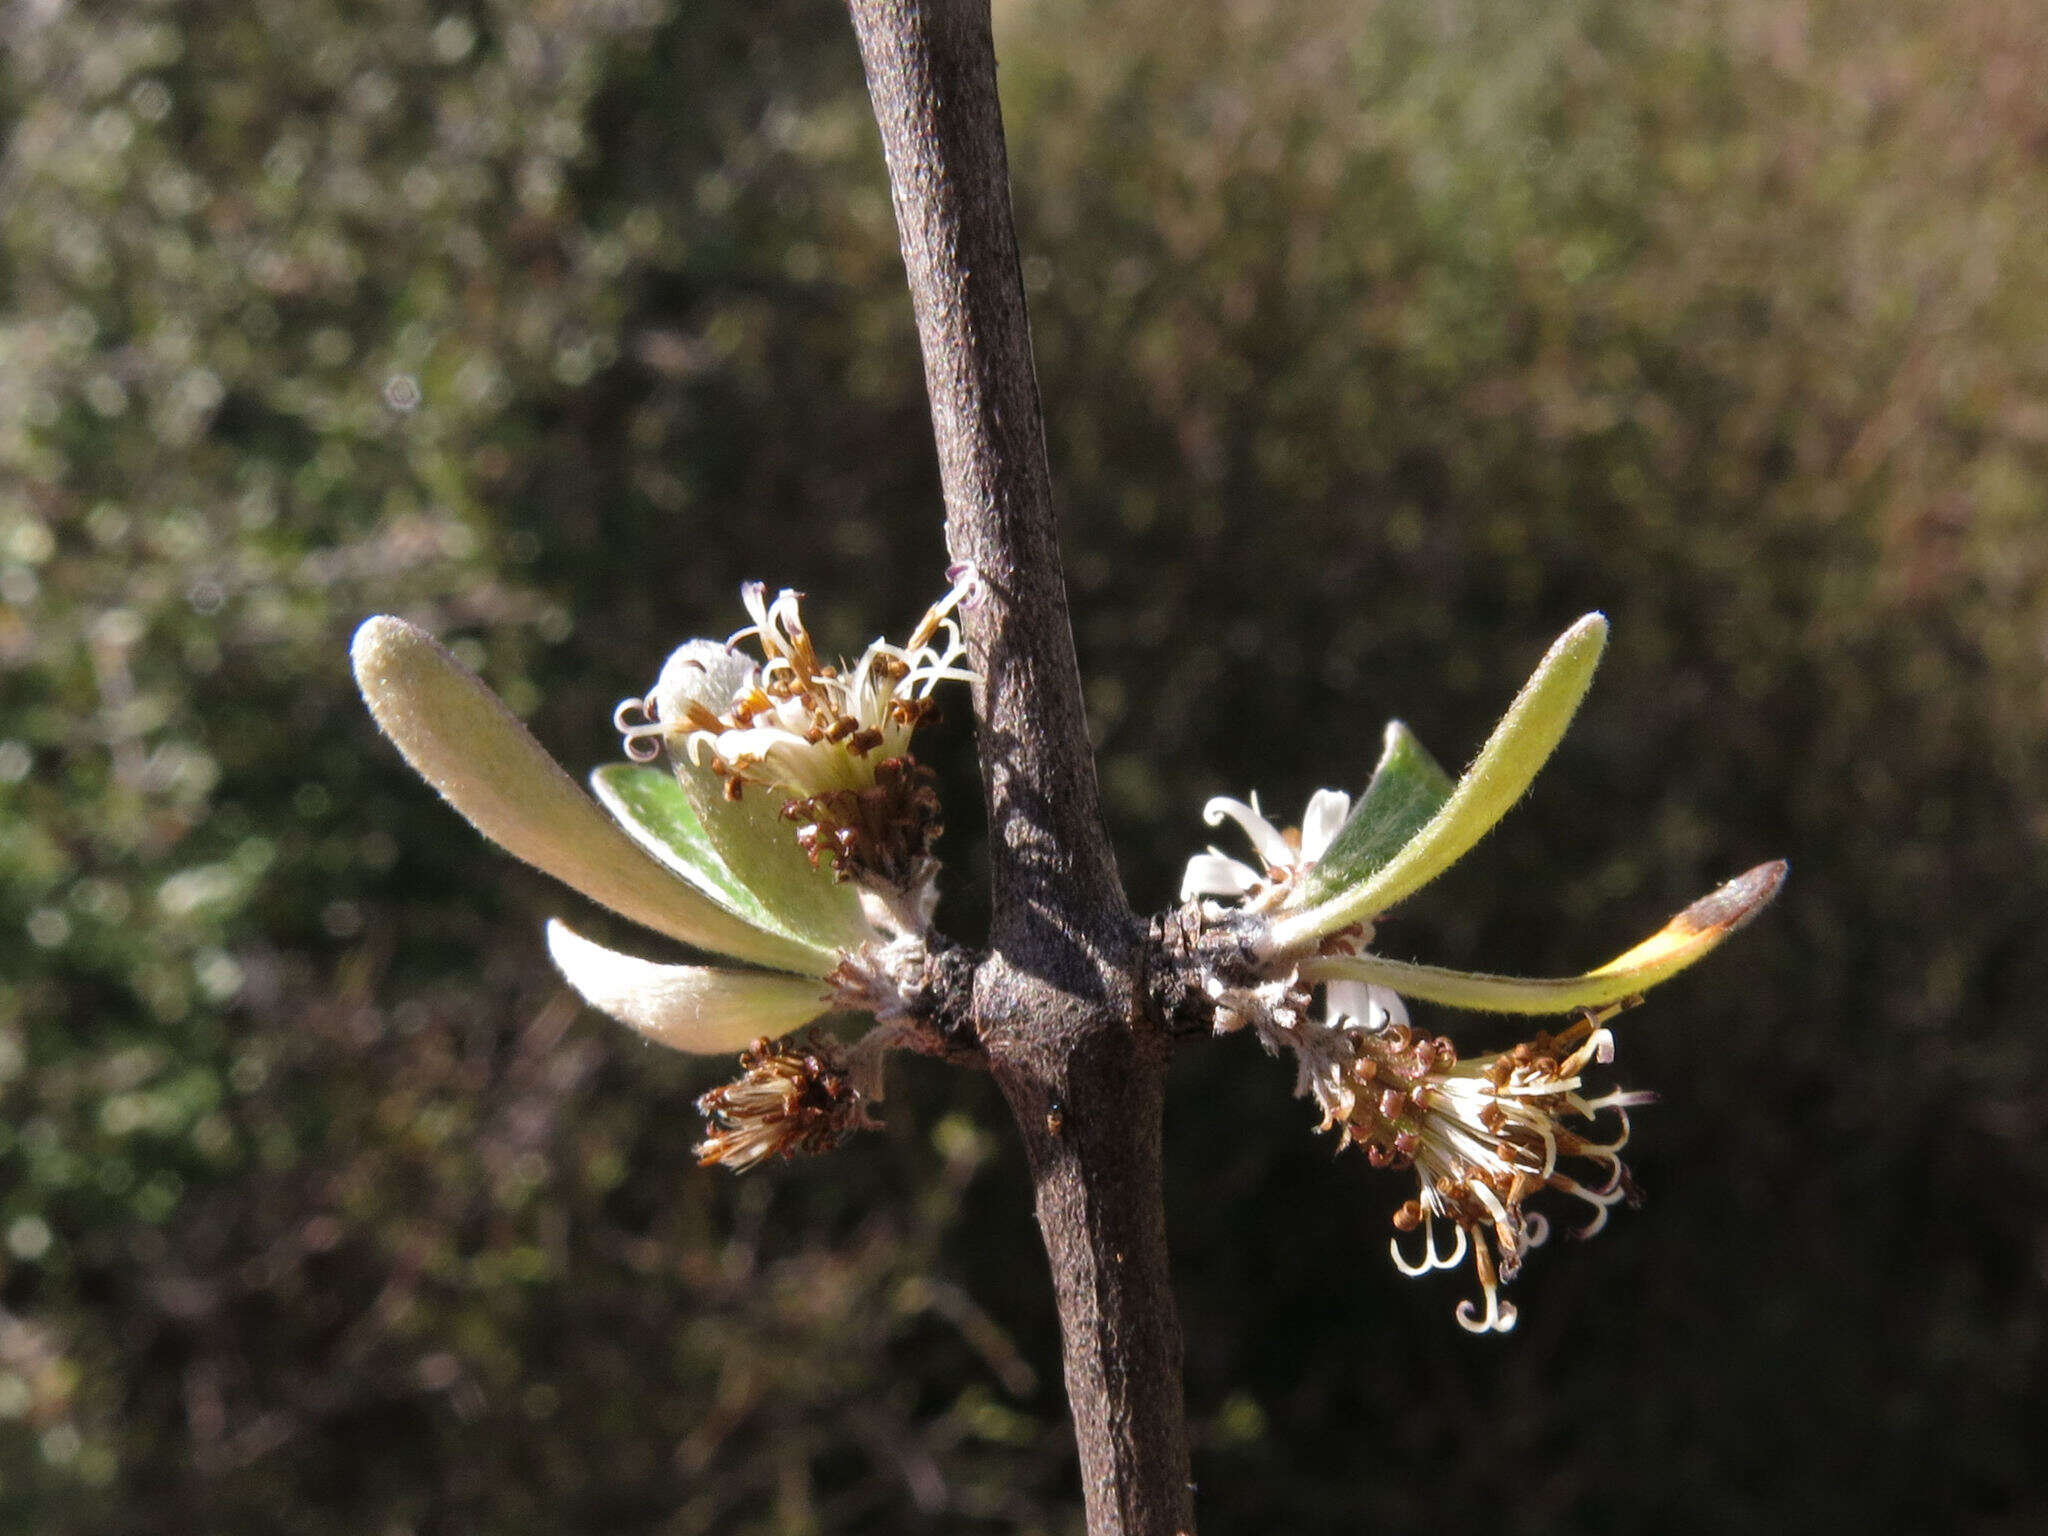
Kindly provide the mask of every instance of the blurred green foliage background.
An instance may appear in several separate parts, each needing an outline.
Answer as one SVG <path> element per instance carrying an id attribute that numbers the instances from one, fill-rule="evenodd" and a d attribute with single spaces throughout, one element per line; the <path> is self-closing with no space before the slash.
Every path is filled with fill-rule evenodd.
<path id="1" fill-rule="evenodd" d="M 737 628 L 740 579 L 804 587 L 824 637 L 850 648 L 914 615 L 943 585 L 935 468 L 887 194 L 846 18 L 828 1 L 37 0 L 0 15 L 0 1525 L 44 1532 L 1071 1532 L 1080 1529 L 1051 1312 L 1019 1155 L 987 1083 L 921 1062 L 897 1071 L 887 1134 L 741 1180 L 693 1169 L 691 1097 L 720 1076 L 578 1010 L 545 966 L 538 922 L 581 903 L 482 844 L 376 738 L 347 680 L 345 637 L 367 611 L 399 611 L 451 639 L 574 769 L 617 756 L 609 715 L 681 637 Z M 1207 1531 L 2040 1530 L 2048 1250 L 2048 23 L 2031 0 L 1531 0 L 1002 0 L 997 15 L 1020 225 L 1080 644 L 1110 815 L 1135 899 L 1165 904 L 1209 793 L 1358 787 L 1396 713 L 1451 763 L 1469 753 L 1551 635 L 1592 606 L 1616 625 L 1601 684 L 1530 804 L 1383 934 L 1389 951 L 1500 970 L 1574 970 L 1615 952 L 1722 877 L 1782 853 L 1795 877 L 1769 918 L 1623 1024 L 1621 1080 L 1661 1090 L 1632 1158 L 1654 1201 L 1587 1248 L 1553 1243 L 1517 1285 L 1521 1331 L 1475 1342 L 1449 1316 L 1470 1280 L 1400 1281 L 1383 1249 L 1403 1183 L 1329 1154 L 1280 1066 L 1240 1038 L 1187 1051 L 1169 1105 L 1170 1205 Z M 981 831 L 960 706 L 933 742 L 948 776 L 949 926 L 975 936 Z"/>

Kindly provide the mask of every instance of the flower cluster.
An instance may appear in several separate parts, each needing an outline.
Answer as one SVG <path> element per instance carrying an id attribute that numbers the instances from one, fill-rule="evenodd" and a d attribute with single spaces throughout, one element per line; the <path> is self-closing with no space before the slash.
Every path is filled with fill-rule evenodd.
<path id="1" fill-rule="evenodd" d="M 1647 989 L 1706 954 L 1771 900 L 1786 874 L 1783 863 L 1761 865 L 1685 909 L 1648 940 L 1581 977 L 1530 979 L 1449 970 L 1374 954 L 1374 919 L 1464 853 L 1513 804 L 1555 746 L 1590 681 L 1606 627 L 1595 614 L 1555 645 L 1463 778 L 1454 784 L 1399 722 L 1389 727 L 1381 764 L 1358 801 L 1327 788 L 1312 796 L 1299 830 L 1277 828 L 1252 800 L 1212 799 L 1204 819 L 1238 823 L 1260 862 L 1249 866 L 1213 848 L 1189 861 L 1181 892 L 1199 926 L 1229 927 L 1249 958 L 1242 974 L 1208 982 L 1217 1031 L 1250 1028 L 1269 1052 L 1295 1055 L 1298 1093 L 1311 1099 L 1343 1146 L 1360 1146 L 1374 1166 L 1413 1171 L 1419 1191 L 1393 1214 L 1397 1232 L 1421 1231 L 1421 1257 L 1410 1261 L 1393 1240 L 1393 1262 L 1410 1276 L 1459 1266 L 1470 1254 L 1483 1304 L 1460 1303 L 1457 1320 L 1473 1333 L 1511 1330 L 1517 1310 L 1498 1293 L 1548 1235 L 1549 1220 L 1526 1202 L 1546 1190 L 1577 1200 L 1592 1211 L 1582 1235 L 1600 1231 L 1612 1206 L 1635 1193 L 1620 1156 L 1629 1136 L 1628 1108 L 1651 1101 L 1644 1092 L 1589 1092 L 1583 1074 L 1613 1058 L 1609 1020 Z M 1463 1058 L 1447 1036 L 1418 1031 L 1409 1020 L 1406 998 L 1483 1011 L 1568 1016 L 1570 1023 L 1501 1052 Z"/>
<path id="2" fill-rule="evenodd" d="M 1203 812 L 1204 822 L 1218 828 L 1227 820 L 1235 823 L 1251 843 L 1260 863 L 1255 868 L 1212 847 L 1188 861 L 1179 894 L 1183 902 L 1199 897 L 1221 897 L 1235 901 L 1240 912 L 1263 913 L 1282 905 L 1293 893 L 1298 880 L 1313 867 L 1350 815 L 1350 795 L 1326 788 L 1312 795 L 1298 829 L 1279 830 L 1265 817 L 1255 791 L 1247 802 L 1219 795 L 1206 802 Z"/>
<path id="3" fill-rule="evenodd" d="M 880 1096 L 880 1054 L 901 1041 L 922 970 L 937 865 L 928 852 L 938 827 L 936 794 L 907 751 L 912 731 L 935 711 L 929 695 L 940 681 L 968 678 L 953 611 L 968 589 L 964 581 L 928 612 L 904 646 L 875 641 L 852 668 L 821 664 L 789 591 L 768 604 L 759 585 L 744 593 L 759 663 L 726 644 L 694 640 L 673 653 L 651 697 L 621 707 L 630 762 L 598 768 L 585 795 L 486 686 L 428 634 L 394 617 L 366 620 L 351 646 L 358 685 L 374 717 L 411 765 L 486 837 L 607 907 L 682 943 L 745 965 L 663 964 L 612 951 L 552 921 L 547 946 L 564 977 L 588 1002 L 660 1043 L 693 1053 L 744 1050 L 742 1078 L 704 1100 L 722 1128 L 700 1148 L 708 1160 L 746 1167 L 773 1153 L 822 1150 L 869 1122 L 867 1106 Z M 846 1054 L 820 1035 L 795 1048 L 770 1044 L 831 1010 L 884 1019 Z M 667 746 L 670 768 L 649 764 Z"/>
<path id="4" fill-rule="evenodd" d="M 659 1042 L 685 1051 L 742 1051 L 742 1076 L 699 1101 L 715 1128 L 698 1149 L 703 1160 L 745 1169 L 768 1157 L 825 1150 L 870 1123 L 886 1051 L 918 1041 L 936 871 L 937 794 L 908 748 L 940 682 L 972 679 L 954 612 L 971 590 L 968 577 L 931 608 L 902 645 L 876 640 L 853 665 L 821 661 L 792 591 L 743 590 L 752 624 L 725 642 L 693 640 L 671 654 L 650 694 L 618 708 L 629 762 L 597 769 L 586 796 L 488 689 L 428 635 L 394 618 L 372 618 L 358 630 L 351 654 L 365 702 L 408 761 L 487 837 L 619 913 L 742 966 L 661 964 L 610 950 L 550 922 L 549 952 L 585 1000 Z M 1421 1257 L 1394 1259 L 1410 1275 L 1456 1266 L 1471 1254 L 1484 1304 L 1462 1303 L 1458 1321 L 1475 1332 L 1511 1329 L 1516 1310 L 1498 1294 L 1549 1229 L 1527 1202 L 1547 1190 L 1590 1207 L 1589 1234 L 1633 1188 L 1620 1158 L 1641 1093 L 1589 1091 L 1583 1074 L 1612 1060 L 1611 1017 L 1712 949 L 1776 895 L 1786 866 L 1763 864 L 1691 905 L 1642 943 L 1582 976 L 1530 979 L 1444 969 L 1376 953 L 1376 920 L 1472 847 L 1519 798 L 1560 739 L 1588 686 L 1605 639 L 1605 620 L 1590 614 L 1554 644 L 1463 776 L 1454 782 L 1398 721 L 1363 792 L 1317 791 L 1296 830 L 1275 826 L 1254 797 L 1209 801 L 1207 823 L 1234 822 L 1252 845 L 1254 863 L 1212 848 L 1189 861 L 1180 891 L 1189 930 L 1217 938 L 1204 984 L 1217 1031 L 1250 1029 L 1269 1051 L 1295 1054 L 1298 1083 L 1344 1146 L 1360 1145 L 1373 1165 L 1413 1171 L 1418 1192 L 1393 1215 L 1398 1231 L 1421 1233 Z M 1462 1057 L 1448 1037 L 1415 1029 L 1407 999 L 1483 1011 L 1560 1016 L 1571 1022 L 1502 1053 Z M 879 1024 L 846 1048 L 824 1035 L 790 1036 L 828 1011 L 868 1014 Z"/>

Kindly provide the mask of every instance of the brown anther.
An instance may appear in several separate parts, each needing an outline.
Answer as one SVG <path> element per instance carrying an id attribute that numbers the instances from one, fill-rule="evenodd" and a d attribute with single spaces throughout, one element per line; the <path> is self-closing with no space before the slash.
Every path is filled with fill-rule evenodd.
<path id="1" fill-rule="evenodd" d="M 854 735 L 860 729 L 858 721 L 854 717 L 841 715 L 824 732 L 825 739 L 835 743 L 841 742 Z"/>
<path id="2" fill-rule="evenodd" d="M 1405 1232 L 1413 1231 L 1420 1225 L 1423 1217 L 1423 1209 L 1417 1200 L 1408 1200 L 1393 1213 L 1392 1222 L 1396 1229 Z"/>
<path id="3" fill-rule="evenodd" d="M 1384 1119 L 1392 1120 L 1398 1117 L 1406 1106 L 1407 1100 L 1406 1095 L 1398 1089 L 1388 1088 L 1381 1092 L 1377 1105 L 1380 1114 Z"/>
<path id="4" fill-rule="evenodd" d="M 1412 1131 L 1400 1131 L 1393 1139 L 1394 1150 L 1401 1157 L 1412 1158 L 1420 1148 L 1421 1140 L 1419 1135 Z"/>
<path id="5" fill-rule="evenodd" d="M 928 699 L 898 699 L 892 701 L 889 708 L 892 721 L 901 726 L 913 729 L 925 724 L 934 723 L 940 718 L 941 712 L 936 702 Z"/>
<path id="6" fill-rule="evenodd" d="M 829 1150 L 852 1132 L 872 1124 L 838 1047 L 829 1037 L 814 1037 L 800 1046 L 757 1039 L 740 1058 L 742 1077 L 702 1095 L 697 1107 L 713 1121 L 713 1131 L 696 1149 L 701 1164 L 725 1163 L 740 1171 L 770 1156 L 786 1157 Z"/>
<path id="7" fill-rule="evenodd" d="M 876 728 L 868 727 L 858 731 L 851 736 L 846 743 L 848 751 L 856 757 L 863 757 L 884 743 L 886 739 L 883 732 Z"/>

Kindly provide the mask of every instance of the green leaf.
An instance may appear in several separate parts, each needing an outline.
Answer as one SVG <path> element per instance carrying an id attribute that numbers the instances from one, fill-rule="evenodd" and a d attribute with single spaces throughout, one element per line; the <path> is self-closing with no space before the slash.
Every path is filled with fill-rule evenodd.
<path id="1" fill-rule="evenodd" d="M 1298 892 L 1294 905 L 1311 905 L 1331 897 L 1379 872 L 1437 813 L 1453 791 L 1453 781 L 1404 723 L 1395 720 L 1386 726 L 1382 756 L 1358 804 L 1309 873 Z"/>
<path id="2" fill-rule="evenodd" d="M 1275 954 L 1301 950 L 1339 929 L 1377 916 L 1435 877 L 1480 840 L 1517 801 L 1559 743 L 1590 684 L 1608 633 L 1605 618 L 1596 613 L 1583 617 L 1552 645 L 1461 779 L 1434 816 L 1377 873 L 1314 906 L 1280 919 L 1271 929 L 1267 940 Z"/>
<path id="3" fill-rule="evenodd" d="M 1783 884 L 1789 867 L 1781 860 L 1752 869 L 1692 904 L 1643 942 L 1597 969 L 1575 977 L 1523 978 L 1460 971 L 1388 959 L 1377 955 L 1315 957 L 1301 964 L 1301 975 L 1307 981 L 1350 980 L 1382 984 L 1407 997 L 1477 1011 L 1522 1014 L 1557 1014 L 1621 1002 L 1680 972 L 1710 952 L 1770 902 Z"/>
<path id="4" fill-rule="evenodd" d="M 739 800 L 726 798 L 724 782 L 711 770 L 685 761 L 677 768 L 678 783 L 718 859 L 783 929 L 807 942 L 834 948 L 856 947 L 876 937 L 862 911 L 854 885 L 836 880 L 829 862 L 816 868 L 796 840 L 796 826 L 781 814 L 786 800 L 757 785 L 746 785 Z"/>
<path id="5" fill-rule="evenodd" d="M 591 786 L 597 798 L 630 835 L 661 862 L 735 915 L 772 932 L 787 932 L 783 926 L 725 864 L 713 846 L 687 793 L 671 771 L 654 765 L 616 763 L 600 767 L 591 774 Z"/>

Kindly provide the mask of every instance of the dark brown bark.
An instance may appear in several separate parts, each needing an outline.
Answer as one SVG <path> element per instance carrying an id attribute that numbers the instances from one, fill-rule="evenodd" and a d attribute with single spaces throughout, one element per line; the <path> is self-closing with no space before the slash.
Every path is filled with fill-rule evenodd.
<path id="1" fill-rule="evenodd" d="M 993 921 L 990 948 L 973 975 L 973 1023 L 1024 1137 L 1063 1328 L 1066 1384 L 1078 1442 L 1090 1536 L 1169 1536 L 1193 1530 L 1181 1380 L 1181 1340 L 1172 1297 L 1161 1194 L 1160 1132 L 1167 1039 L 1145 998 L 1144 934 L 1125 901 L 1101 816 L 1056 539 L 1042 423 L 1010 203 L 988 0 L 849 0 L 885 151 L 925 364 L 945 494 L 949 550 L 977 570 L 982 590 L 964 612 L 971 661 L 985 680 L 974 690 L 991 832 Z"/>

